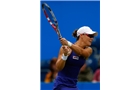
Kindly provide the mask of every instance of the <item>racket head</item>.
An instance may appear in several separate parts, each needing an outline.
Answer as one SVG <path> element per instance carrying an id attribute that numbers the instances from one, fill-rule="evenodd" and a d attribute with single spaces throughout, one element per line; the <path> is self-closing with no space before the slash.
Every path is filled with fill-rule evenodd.
<path id="1" fill-rule="evenodd" d="M 42 5 L 42 9 L 44 13 L 45 16 L 52 27 L 56 32 L 59 38 L 63 38 L 62 37 L 60 33 L 60 30 L 59 29 L 57 20 L 52 10 L 48 4 L 47 3 L 43 3 Z"/>

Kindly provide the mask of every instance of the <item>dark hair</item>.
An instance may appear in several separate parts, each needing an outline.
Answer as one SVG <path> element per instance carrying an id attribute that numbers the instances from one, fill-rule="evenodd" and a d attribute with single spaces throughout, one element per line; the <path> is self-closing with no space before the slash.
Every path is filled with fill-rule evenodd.
<path id="1" fill-rule="evenodd" d="M 77 30 L 79 29 L 74 30 L 74 31 L 72 35 L 75 39 L 76 38 L 77 41 L 79 39 L 79 35 L 77 38 Z"/>

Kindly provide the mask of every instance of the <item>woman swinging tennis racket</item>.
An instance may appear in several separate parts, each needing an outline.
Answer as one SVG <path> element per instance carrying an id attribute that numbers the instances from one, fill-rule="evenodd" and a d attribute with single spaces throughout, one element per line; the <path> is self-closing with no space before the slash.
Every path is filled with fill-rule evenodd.
<path id="1" fill-rule="evenodd" d="M 43 3 L 42 5 L 42 9 L 46 18 L 47 19 L 49 23 L 56 32 L 61 42 L 62 46 L 61 46 L 57 61 L 56 62 L 56 66 L 58 70 L 59 70 L 58 75 L 55 80 L 53 90 L 78 90 L 77 85 L 76 87 L 77 81 L 77 79 L 80 69 L 84 64 L 86 60 L 92 53 L 92 48 L 90 46 L 94 38 L 94 36 L 97 36 L 97 32 L 91 30 L 91 28 L 87 26 L 84 26 L 75 31 L 74 30 L 73 36 L 76 37 L 77 41 L 73 44 L 69 41 L 64 38 L 62 38 L 61 34 L 59 29 L 57 20 L 52 10 L 47 3 Z"/>
<path id="2" fill-rule="evenodd" d="M 77 79 L 80 69 L 84 64 L 86 60 L 92 53 L 92 48 L 90 46 L 95 36 L 97 36 L 97 32 L 91 30 L 91 28 L 87 26 L 84 26 L 80 28 L 79 29 L 74 31 L 73 36 L 76 37 L 77 40 L 74 44 L 64 38 L 61 38 L 60 41 L 62 45 L 59 52 L 58 58 L 56 64 L 57 69 L 59 70 L 58 75 L 55 80 L 54 83 L 54 85 L 53 90 L 78 90 L 77 85 L 76 87 L 77 83 Z"/>

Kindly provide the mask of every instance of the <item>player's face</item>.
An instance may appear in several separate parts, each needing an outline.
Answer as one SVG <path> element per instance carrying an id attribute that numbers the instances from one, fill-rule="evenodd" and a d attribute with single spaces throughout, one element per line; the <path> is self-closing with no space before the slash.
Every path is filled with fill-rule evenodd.
<path id="1" fill-rule="evenodd" d="M 87 46 L 91 46 L 92 42 L 94 38 L 94 35 L 90 34 L 84 34 L 84 41 Z"/>

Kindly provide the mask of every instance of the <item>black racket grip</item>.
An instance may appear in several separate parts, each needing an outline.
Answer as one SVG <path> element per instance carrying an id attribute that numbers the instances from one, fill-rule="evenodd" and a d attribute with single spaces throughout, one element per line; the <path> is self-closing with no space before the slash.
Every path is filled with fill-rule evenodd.
<path id="1" fill-rule="evenodd" d="M 59 41 L 61 38 L 63 37 L 59 37 Z"/>

